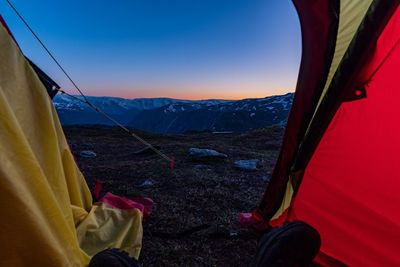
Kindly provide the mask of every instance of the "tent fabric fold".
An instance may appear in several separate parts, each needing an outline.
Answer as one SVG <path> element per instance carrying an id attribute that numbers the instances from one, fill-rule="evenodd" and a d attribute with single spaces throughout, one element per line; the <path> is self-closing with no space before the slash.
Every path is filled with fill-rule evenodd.
<path id="1" fill-rule="evenodd" d="M 139 257 L 142 235 L 142 213 L 136 209 L 124 210 L 109 207 L 104 204 L 92 205 L 91 194 L 85 181 L 75 162 L 67 143 L 55 110 L 45 87 L 13 39 L 2 21 L 0 25 L 0 186 L 0 209 L 2 213 L 0 224 L 0 242 L 2 246 L 0 252 L 0 266 L 87 266 L 91 256 L 105 247 L 119 247 L 127 250 L 130 256 Z"/>
<path id="2" fill-rule="evenodd" d="M 338 28 L 339 24 L 338 17 L 340 10 L 340 1 L 336 0 L 329 0 L 313 1 L 313 5 L 307 0 L 295 0 L 294 3 L 299 15 L 302 34 L 302 56 L 297 85 L 296 92 L 286 128 L 281 150 L 273 173 L 268 186 L 260 203 L 258 209 L 259 212 L 264 218 L 269 219 L 275 215 L 281 205 L 289 178 L 290 170 L 290 165 L 296 153 L 302 137 L 306 130 L 307 123 L 313 115 L 314 109 L 318 102 L 328 76 L 330 66 L 335 50 L 335 46 Z"/>
<path id="3" fill-rule="evenodd" d="M 313 53 L 312 46 L 307 46 L 307 42 L 311 42 L 319 32 L 311 25 L 306 26 L 304 16 L 315 7 L 316 1 L 295 1 L 302 22 L 303 40 L 303 55 L 295 97 L 283 142 L 283 146 L 275 169 L 257 212 L 273 225 L 292 220 L 303 220 L 320 231 L 322 241 L 321 252 L 317 260 L 323 266 L 399 266 L 398 242 L 400 238 L 400 217 L 398 211 L 400 182 L 396 167 L 400 165 L 398 156 L 400 128 L 397 122 L 400 115 L 398 105 L 400 76 L 396 73 L 400 68 L 400 10 L 398 1 L 341 1 L 338 28 L 333 56 L 329 59 L 321 57 L 315 59 L 329 66 L 329 75 L 316 72 L 310 75 L 314 67 L 320 65 L 312 65 Z M 330 9 L 320 9 L 321 13 L 312 16 L 331 17 Z M 288 205 L 287 193 L 289 188 L 295 188 Z M 332 48 L 322 47 L 326 54 L 332 53 Z M 324 80 L 322 87 L 318 80 Z"/>
<path id="4" fill-rule="evenodd" d="M 400 183 L 396 167 L 400 165 L 400 160 L 397 155 L 400 148 L 398 137 L 400 133 L 400 127 L 398 123 L 398 109 L 397 100 L 400 95 L 398 88 L 400 81 L 396 71 L 400 69 L 400 48 L 398 44 L 400 33 L 400 9 L 398 9 L 377 41 L 373 55 L 364 66 L 356 80 L 368 80 L 374 72 L 378 70 L 366 86 L 367 98 L 356 101 L 343 103 L 335 115 L 311 159 L 306 169 L 303 180 L 293 204 L 291 218 L 305 220 L 318 229 L 323 239 L 322 249 L 326 254 L 334 257 L 351 266 L 399 266 L 398 242 L 400 238 L 400 217 L 398 211 Z"/>

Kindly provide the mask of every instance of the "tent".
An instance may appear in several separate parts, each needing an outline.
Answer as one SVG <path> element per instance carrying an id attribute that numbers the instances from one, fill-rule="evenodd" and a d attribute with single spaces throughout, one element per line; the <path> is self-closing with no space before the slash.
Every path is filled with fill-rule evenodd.
<path id="1" fill-rule="evenodd" d="M 400 13 L 399 2 L 395 0 L 294 0 L 301 21 L 303 53 L 294 103 L 289 118 L 278 162 L 258 208 L 252 215 L 256 222 L 280 226 L 284 221 L 303 220 L 316 228 L 322 236 L 322 247 L 317 262 L 331 266 L 400 266 L 400 255 L 397 250 L 400 239 L 400 215 L 398 211 L 400 200 L 400 177 L 396 168 L 400 163 L 399 150 L 400 125 L 397 118 L 400 114 L 398 106 L 400 77 L 396 72 L 400 67 Z M 0 223 L 0 243 L 5 245 L 1 250 L 1 266 L 86 266 L 92 254 L 110 246 L 125 248 L 133 256 L 138 257 L 141 240 L 141 212 L 137 209 L 117 209 L 104 202 L 93 205 L 89 191 L 68 147 L 55 111 L 46 92 L 44 79 L 22 54 L 3 22 L 0 26 L 0 189 L 0 207 L 3 213 Z"/>
<path id="2" fill-rule="evenodd" d="M 397 169 L 400 164 L 400 110 L 398 102 L 400 98 L 400 9 L 398 0 L 294 0 L 301 24 L 303 49 L 300 69 L 294 101 L 288 121 L 280 154 L 269 184 L 257 210 L 253 214 L 253 219 L 261 223 L 267 222 L 271 225 L 279 225 L 286 221 L 301 220 L 315 227 L 321 235 L 322 245 L 317 262 L 330 266 L 400 266 L 399 244 L 400 240 L 400 175 Z"/>
<path id="3" fill-rule="evenodd" d="M 92 256 L 107 248 L 121 248 L 135 258 L 139 256 L 142 238 L 142 226 L 143 206 L 130 200 L 111 195 L 93 204 L 92 197 L 84 178 L 77 166 L 67 143 L 50 96 L 54 94 L 53 89 L 58 87 L 49 77 L 30 61 L 25 58 L 4 22 L 0 16 L 0 207 L 2 215 L 0 222 L 0 266 L 87 266 Z"/>

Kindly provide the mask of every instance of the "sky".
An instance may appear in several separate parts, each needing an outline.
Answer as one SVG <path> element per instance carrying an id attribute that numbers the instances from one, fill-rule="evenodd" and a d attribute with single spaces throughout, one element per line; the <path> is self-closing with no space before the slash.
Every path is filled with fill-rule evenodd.
<path id="1" fill-rule="evenodd" d="M 10 0 L 30 25 L 86 95 L 111 96 L 130 98 L 153 97 L 167 97 L 183 99 L 237 99 L 262 97 L 293 92 L 295 88 L 301 56 L 301 38 L 300 27 L 296 11 L 290 0 L 112 0 Z M 4 1 L 0 0 L 0 11 L 17 40 L 24 53 L 30 58 L 67 91 L 76 95 L 76 92 L 66 78 Z"/>

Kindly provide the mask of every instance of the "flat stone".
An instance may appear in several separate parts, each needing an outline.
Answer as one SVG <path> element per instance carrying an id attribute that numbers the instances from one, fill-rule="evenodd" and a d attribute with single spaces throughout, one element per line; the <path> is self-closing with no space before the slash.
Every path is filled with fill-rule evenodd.
<path id="1" fill-rule="evenodd" d="M 88 158 L 92 158 L 97 156 L 98 155 L 94 152 L 90 150 L 82 150 L 84 151 L 80 151 L 79 155 L 82 157 Z"/>
<path id="2" fill-rule="evenodd" d="M 234 166 L 239 169 L 246 171 L 256 171 L 259 160 L 255 159 L 251 159 L 249 160 L 238 160 L 234 162 Z"/>
<path id="3" fill-rule="evenodd" d="M 189 152 L 189 156 L 193 159 L 224 159 L 228 158 L 228 156 L 215 150 L 209 149 L 191 148 L 190 148 Z"/>
<path id="4" fill-rule="evenodd" d="M 139 187 L 146 188 L 148 188 L 153 186 L 157 183 L 152 179 L 145 179 L 147 180 L 143 181 L 143 183 L 139 185 Z"/>

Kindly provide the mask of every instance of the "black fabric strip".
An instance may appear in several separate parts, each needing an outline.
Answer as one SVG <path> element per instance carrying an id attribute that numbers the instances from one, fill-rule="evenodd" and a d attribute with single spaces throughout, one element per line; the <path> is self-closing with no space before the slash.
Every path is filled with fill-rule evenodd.
<path id="1" fill-rule="evenodd" d="M 330 37 L 328 48 L 326 51 L 326 57 L 325 55 L 326 62 L 323 73 L 324 73 L 321 77 L 318 84 L 318 88 L 314 91 L 317 93 L 313 96 L 312 107 L 309 113 L 310 114 L 306 114 L 307 122 L 311 121 L 314 115 L 314 112 L 317 107 L 327 81 L 329 73 L 332 63 L 335 52 L 338 32 L 339 27 L 340 9 L 340 0 L 335 1 L 331 1 L 331 16 L 335 18 L 332 22 L 330 33 L 331 39 Z M 300 133 L 298 137 L 298 144 L 300 145 L 303 140 L 307 130 L 309 123 L 304 123 L 301 128 Z M 293 177 L 293 181 L 294 185 L 299 185 L 300 183 L 297 177 Z M 289 165 L 287 171 L 289 177 L 292 165 Z M 295 162 L 295 155 L 293 155 L 292 164 Z M 297 191 L 297 186 L 296 186 L 295 191 Z"/>
<path id="2" fill-rule="evenodd" d="M 348 84 L 355 81 L 354 79 L 360 69 L 368 60 L 376 43 L 384 28 L 390 19 L 399 4 L 399 0 L 375 0 L 371 5 L 366 16 L 361 24 L 355 37 L 352 41 L 342 61 L 322 102 L 313 122 L 310 127 L 309 135 L 306 138 L 301 146 L 297 157 L 292 169 L 293 171 L 304 170 L 309 162 L 316 148 L 334 116 L 342 103 L 350 98 L 354 93 L 350 86 L 356 88 L 362 88 L 362 82 L 359 84 Z"/>
<path id="3" fill-rule="evenodd" d="M 324 48 L 325 52 L 321 59 L 324 68 L 317 77 L 311 77 L 311 79 L 315 79 L 315 87 L 310 89 L 305 85 L 310 77 L 303 77 L 309 67 L 308 63 L 313 56 L 313 52 L 309 46 L 309 41 L 302 33 L 302 41 L 303 45 L 302 60 L 300 68 L 294 105 L 298 106 L 302 113 L 299 129 L 286 129 L 284 139 L 279 158 L 268 186 L 258 207 L 258 210 L 263 217 L 265 221 L 269 221 L 281 205 L 286 190 L 286 186 L 290 172 L 291 166 L 293 162 L 300 143 L 303 140 L 307 126 L 312 117 L 319 100 L 328 76 L 332 60 L 334 55 L 339 22 L 340 4 L 340 0 L 327 0 L 328 10 L 324 10 L 324 14 L 328 23 L 327 46 Z M 315 27 L 308 22 L 304 23 L 303 19 L 309 14 L 303 14 L 303 10 L 307 10 L 310 1 L 303 0 L 299 1 L 293 0 L 295 6 L 299 15 L 302 31 L 306 30 L 306 27 Z M 297 120 L 295 114 L 290 114 L 289 118 L 288 127 L 291 120 Z M 313 98 L 309 103 L 303 103 L 304 98 Z M 291 144 L 294 137 L 296 140 L 294 149 Z M 301 102 L 295 102 L 300 98 Z M 302 94 L 298 98 L 297 94 Z M 316 30 L 314 34 L 318 34 Z"/>
<path id="4" fill-rule="evenodd" d="M 56 95 L 58 91 L 53 89 L 55 88 L 60 89 L 60 86 L 53 80 L 44 72 L 35 64 L 29 59 L 30 58 L 25 57 L 26 59 L 32 67 L 35 72 L 38 76 L 41 82 L 42 82 L 46 89 L 50 97 L 51 98 L 52 98 Z"/>

